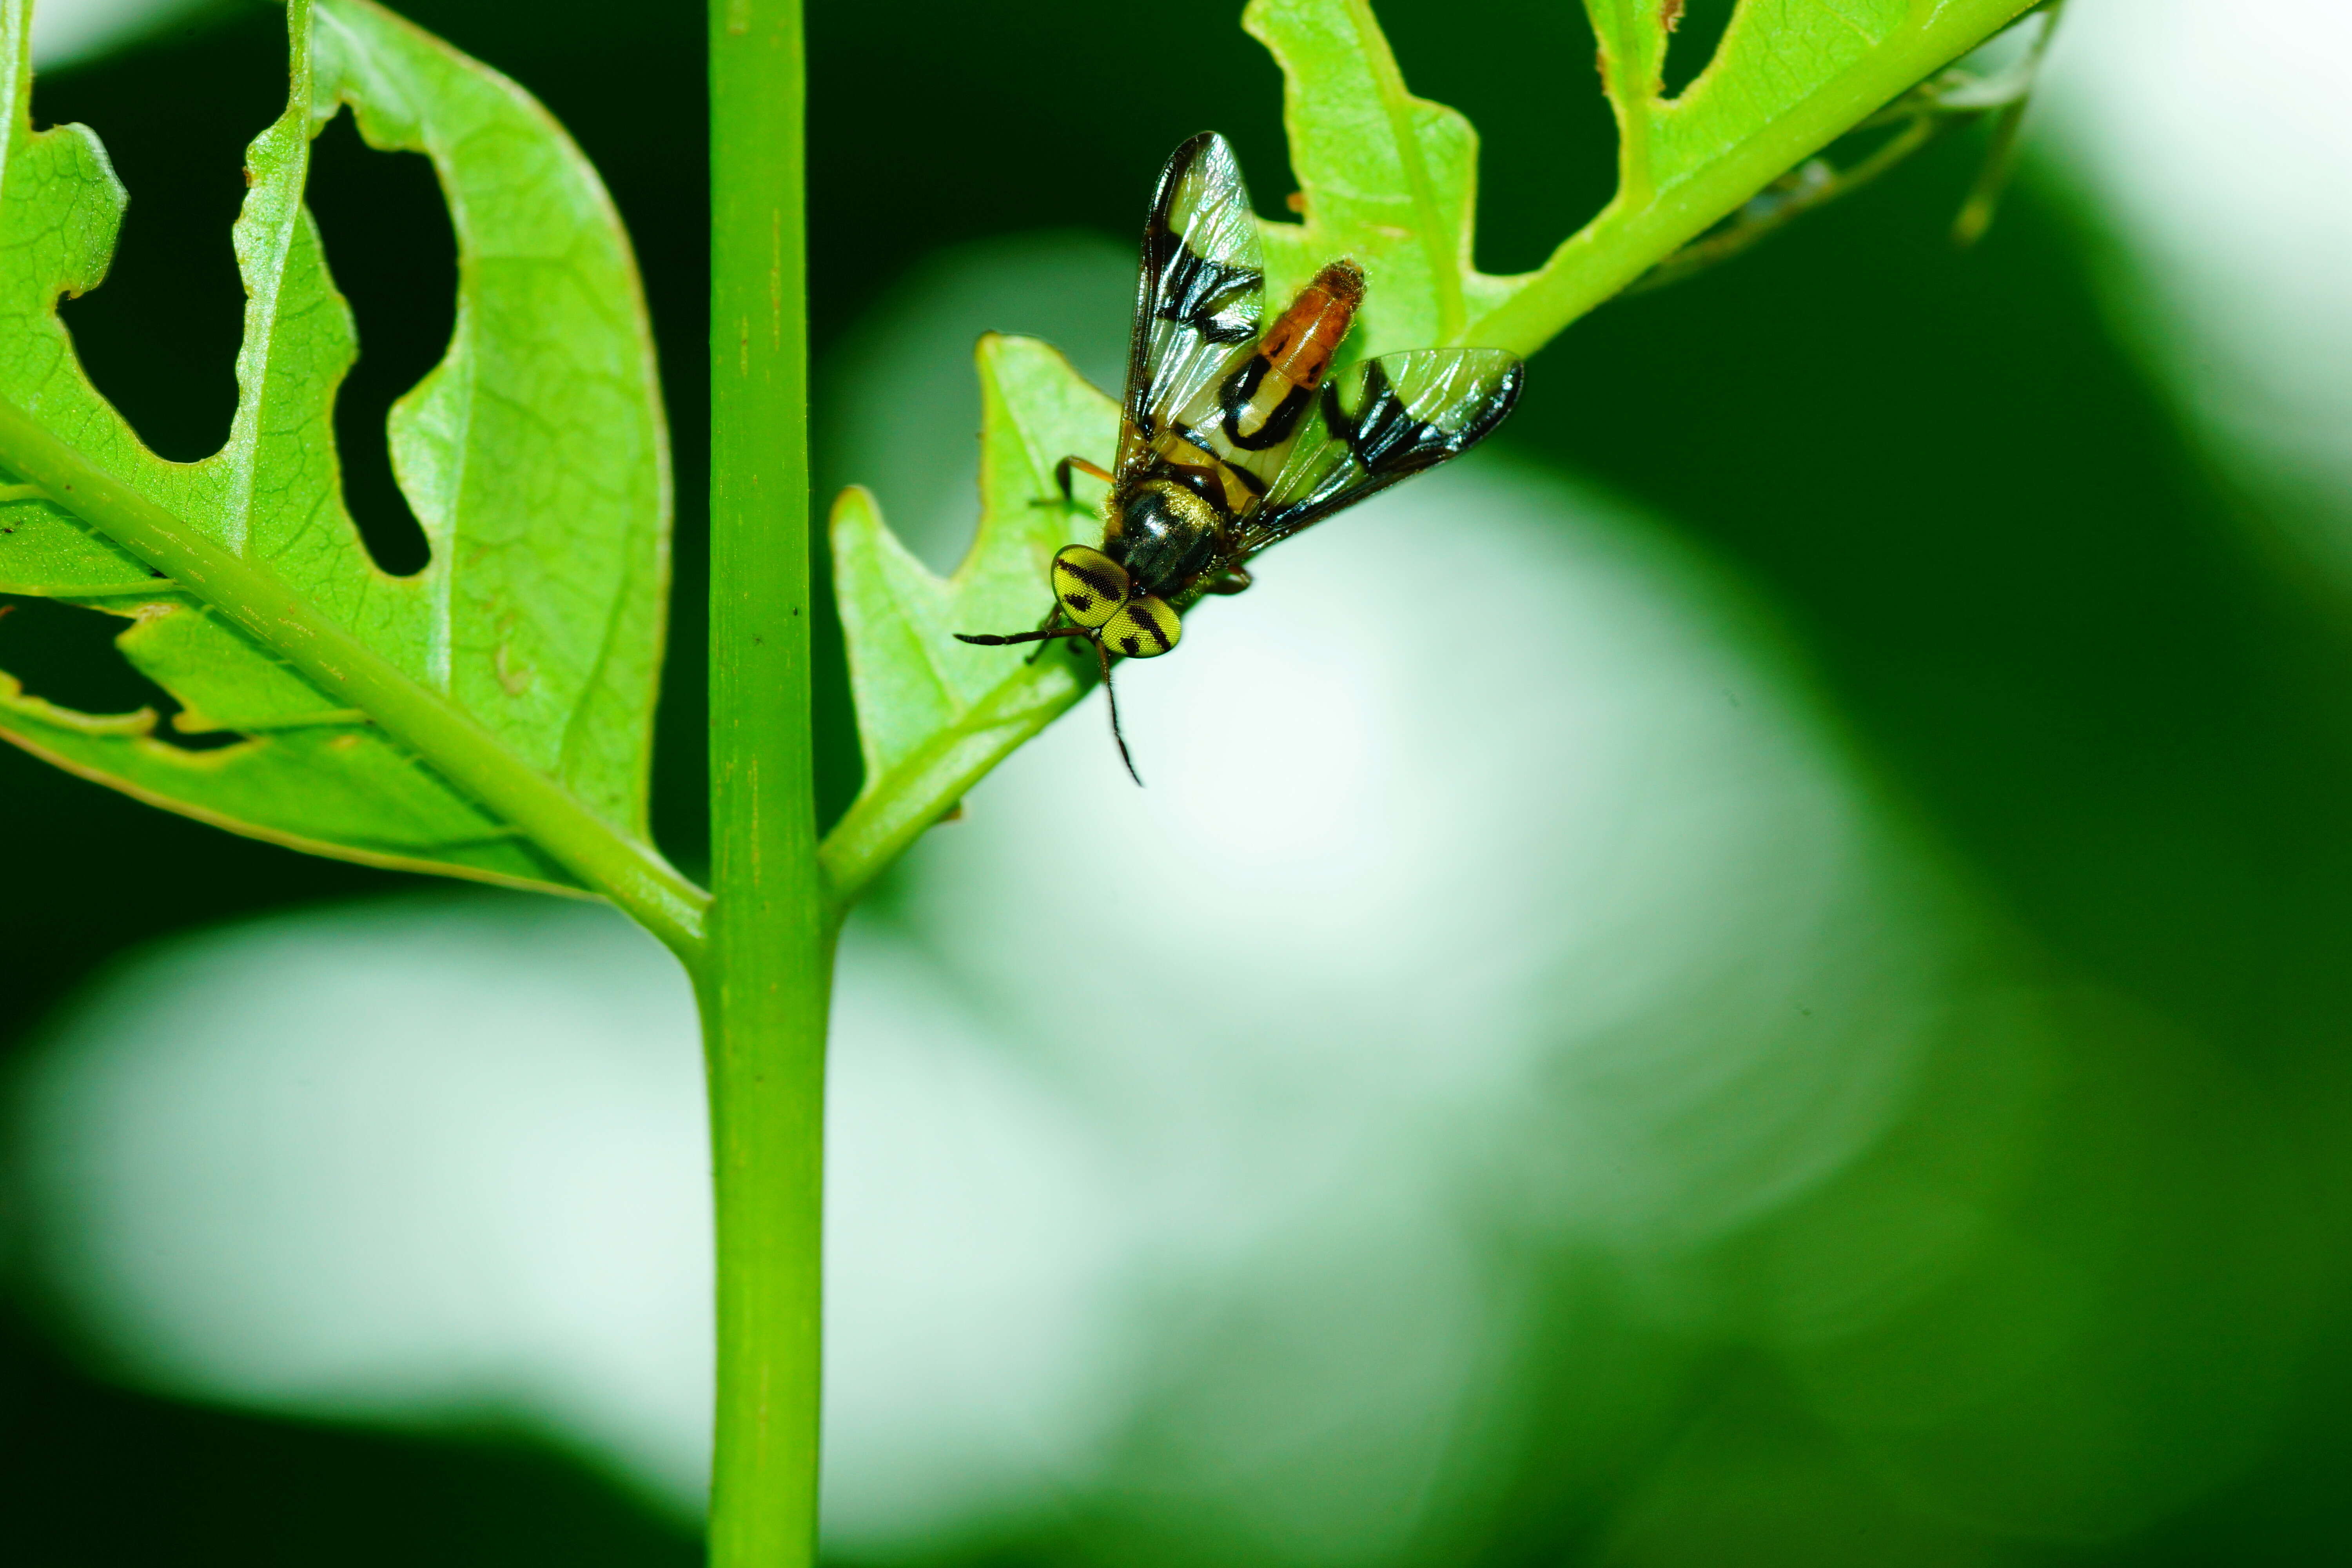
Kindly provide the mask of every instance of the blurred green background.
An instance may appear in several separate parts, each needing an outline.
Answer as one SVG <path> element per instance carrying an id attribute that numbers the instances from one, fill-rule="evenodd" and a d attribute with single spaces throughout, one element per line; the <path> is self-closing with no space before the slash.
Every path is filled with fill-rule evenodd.
<path id="1" fill-rule="evenodd" d="M 2024 178 L 1980 248 L 1945 239 L 1983 147 L 1966 136 L 1712 276 L 1605 307 L 1545 352 L 1494 458 L 1267 562 L 1326 597 L 1255 591 L 1129 700 L 1152 799 L 1119 796 L 1092 708 L 1021 757 L 893 880 L 851 937 L 841 1047 L 863 1127 L 905 1146 L 846 1184 L 888 1266 L 845 1261 L 846 1300 L 935 1349 L 938 1372 L 841 1415 L 837 1559 L 918 1563 L 2301 1563 L 2352 1556 L 2352 760 L 2341 489 L 2291 414 L 2325 438 L 2341 383 L 2256 374 L 2176 250 L 2211 169 L 2168 165 L 2084 53 L 2130 30 L 2128 0 L 2081 4 Z M 514 1385 L 463 1363 L 507 1299 L 472 1300 L 392 1360 L 308 1374 L 173 1315 L 168 1258 L 102 1196 L 203 1184 L 278 1126 L 253 1084 L 335 1058 L 440 1063 L 469 1105 L 543 1100 L 561 1054 L 469 1089 L 477 1058 L 299 1024 L 446 982 L 516 1008 L 502 1039 L 545 1038 L 588 963 L 618 998 L 576 1029 L 677 1034 L 658 967 L 592 919 L 292 855 L 152 811 L 9 753 L 0 1037 L 18 1061 L 7 1316 L 0 1328 L 0 1528 L 17 1563 L 691 1561 L 692 1399 L 674 1440 L 579 1390 L 606 1340 Z M 971 421 L 960 357 L 983 327 L 1041 331 L 1108 374 L 1139 209 L 1167 149 L 1204 125 L 1231 136 L 1267 211 L 1283 193 L 1278 76 L 1228 4 L 813 6 L 812 254 L 826 481 L 867 480 L 934 564 L 950 560 Z M 242 148 L 283 95 L 281 22 L 263 8 L 215 12 L 42 76 L 37 114 L 96 126 L 132 195 L 112 277 L 65 312 L 98 382 L 166 456 L 195 458 L 227 428 L 239 296 L 227 241 Z M 694 8 L 416 0 L 406 13 L 523 81 L 570 127 L 613 186 L 643 258 L 676 427 L 680 564 L 656 809 L 671 853 L 701 862 L 702 22 Z M 1464 110 L 1482 132 L 1481 265 L 1524 268 L 1607 196 L 1612 147 L 1580 9 L 1560 0 L 1386 0 L 1380 12 L 1415 90 Z M 405 547 L 380 423 L 448 331 L 451 242 L 423 163 L 368 153 L 342 121 L 324 138 L 312 199 L 364 346 L 339 413 L 355 510 L 387 563 Z M 1186 959 L 1240 952 L 1219 994 L 1114 1050 L 1044 1012 L 1055 968 L 1126 950 L 1084 913 L 1024 915 L 1055 822 L 1103 812 L 1172 880 Z M 44 695 L 105 710 L 147 700 L 90 617 L 32 605 L 0 621 L 0 661 Z M 2306 268 L 2337 278 L 2352 220 L 2310 218 L 2320 174 L 2230 172 Z M 462 1150 L 504 1173 L 572 1168 L 429 1105 L 383 1147 L 405 1173 Z M 417 1212 L 289 1220 L 288 1278 L 368 1251 Z M 828 648 L 824 790 L 837 810 L 857 781 L 837 644 Z M 2343 28 L 2318 4 L 2273 13 L 2270 43 L 2323 61 Z M 348 1302 L 314 1279 L 269 1310 L 334 1319 Z M 940 1081 L 975 1084 L 935 1138 L 917 1112 Z M 565 1126 L 607 1146 L 636 1135 L 603 1101 Z M 613 1226 L 676 1245 L 686 1201 Z M 269 1194 L 206 1213 L 227 1229 L 271 1224 Z M 1262 771 L 1234 783 L 1210 742 L 1239 733 Z M 835 1369 L 852 1404 L 884 1380 L 861 1360 Z M 229 1117 L 216 1146 L 188 1131 L 190 1104 Z M 367 961 L 375 993 L 310 980 Z M 2321 358 L 2342 318 L 2285 331 Z M 662 1303 L 610 1342 L 659 1338 Z M 1438 783 L 1403 775 L 1388 724 Z M 1689 47 L 1729 10 L 1694 2 Z"/>

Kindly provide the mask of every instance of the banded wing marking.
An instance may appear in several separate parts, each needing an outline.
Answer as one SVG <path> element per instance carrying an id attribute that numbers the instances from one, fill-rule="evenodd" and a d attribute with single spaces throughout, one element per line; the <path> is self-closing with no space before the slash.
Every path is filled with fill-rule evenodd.
<path id="1" fill-rule="evenodd" d="M 1172 155 L 1161 176 L 1145 231 L 1128 373 L 1118 469 L 1123 476 L 1143 458 L 1151 438 L 1255 344 L 1263 314 L 1264 263 L 1255 221 L 1236 159 L 1223 137 L 1206 132 L 1189 140 Z"/>
<path id="2" fill-rule="evenodd" d="M 1241 554 L 1253 553 L 1370 495 L 1466 451 L 1495 429 L 1514 406 L 1524 380 L 1524 363 L 1507 352 L 1488 347 L 1408 350 L 1352 365 L 1327 382 L 1313 416 L 1302 423 L 1262 504 L 1242 521 Z"/>

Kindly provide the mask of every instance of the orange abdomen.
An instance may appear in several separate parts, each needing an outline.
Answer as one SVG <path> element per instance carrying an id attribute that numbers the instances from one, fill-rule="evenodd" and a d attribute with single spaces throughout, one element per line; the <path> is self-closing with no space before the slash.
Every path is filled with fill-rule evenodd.
<path id="1" fill-rule="evenodd" d="M 1325 266 L 1260 341 L 1259 355 L 1267 361 L 1269 373 L 1294 385 L 1311 391 L 1318 385 L 1347 333 L 1364 294 L 1364 274 L 1354 262 L 1344 258 Z"/>
<path id="2" fill-rule="evenodd" d="M 1349 331 L 1364 292 L 1363 272 L 1351 261 L 1341 259 L 1323 268 L 1259 342 L 1255 351 L 1231 374 L 1214 394 L 1220 415 L 1215 429 L 1232 447 L 1244 452 L 1270 450 L 1288 439 L 1306 412 Z"/>

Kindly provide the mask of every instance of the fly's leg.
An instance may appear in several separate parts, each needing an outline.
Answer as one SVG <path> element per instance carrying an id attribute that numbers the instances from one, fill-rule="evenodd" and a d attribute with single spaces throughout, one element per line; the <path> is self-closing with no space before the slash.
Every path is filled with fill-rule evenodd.
<path id="1" fill-rule="evenodd" d="M 1113 474 L 1108 470 L 1085 458 L 1073 455 L 1066 455 L 1057 461 L 1055 472 L 1056 484 L 1065 501 L 1073 500 L 1072 470 L 1081 471 L 1107 484 L 1115 482 Z"/>
<path id="2" fill-rule="evenodd" d="M 1250 553 L 1246 544 L 1246 531 L 1230 523 L 1218 528 L 1216 538 L 1216 552 L 1204 574 L 1205 580 L 1199 591 L 1204 594 L 1230 595 L 1244 592 L 1253 584 L 1254 579 L 1244 564 Z"/>
<path id="3" fill-rule="evenodd" d="M 1060 506 L 1070 507 L 1076 505 L 1073 489 L 1072 470 L 1081 471 L 1108 484 L 1115 482 L 1114 477 L 1109 471 L 1085 458 L 1071 454 L 1058 460 L 1054 469 L 1055 482 L 1059 493 L 1058 502 L 1054 497 L 1038 498 L 1031 503 L 1035 506 Z"/>
<path id="4" fill-rule="evenodd" d="M 1047 616 L 1042 619 L 1035 629 L 1038 644 L 1024 659 L 1024 664 L 1034 664 L 1045 650 L 1050 637 L 1054 636 L 1065 612 L 1057 601 L 1049 609 Z"/>

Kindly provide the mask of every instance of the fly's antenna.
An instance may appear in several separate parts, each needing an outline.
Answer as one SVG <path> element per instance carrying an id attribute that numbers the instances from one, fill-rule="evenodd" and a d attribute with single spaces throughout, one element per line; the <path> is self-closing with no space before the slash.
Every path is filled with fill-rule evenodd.
<path id="1" fill-rule="evenodd" d="M 1134 764 L 1120 725 L 1108 652 L 1100 636 L 1084 627 L 1062 627 L 1007 635 L 987 634 L 953 634 L 958 640 L 977 646 L 998 647 L 1069 637 L 1085 637 L 1096 648 L 1103 684 L 1108 701 L 1113 736 L 1123 763 L 1132 780 L 1140 787 L 1144 784 Z"/>
<path id="2" fill-rule="evenodd" d="M 998 647 L 1034 642 L 1038 645 L 1028 656 L 1024 663 L 1034 664 L 1045 649 L 1046 643 L 1055 638 L 1090 637 L 1093 634 L 1083 628 L 1066 627 L 1050 630 L 1042 629 L 1026 633 L 1007 635 L 980 634 L 953 634 L 958 640 L 977 646 Z"/>
<path id="3" fill-rule="evenodd" d="M 953 634 L 959 641 L 980 646 L 998 647 L 1034 642 L 1040 645 L 1032 651 L 1025 662 L 1034 663 L 1045 650 L 1045 643 L 1057 637 L 1087 637 L 1093 635 L 1080 627 L 1061 627 L 1062 607 L 1057 600 L 1053 608 L 1035 629 L 1027 633 L 1005 635 L 982 634 Z"/>
<path id="4" fill-rule="evenodd" d="M 1113 736 L 1123 763 L 1134 783 L 1143 788 L 1143 783 L 1135 766 L 1121 729 L 1108 653 L 1101 638 L 1097 637 L 1092 640 L 1097 653 L 1103 686 L 1107 696 Z"/>
<path id="5" fill-rule="evenodd" d="M 953 634 L 956 639 L 970 644 L 991 647 L 1009 646 L 1031 642 L 1040 642 L 1059 637 L 1089 637 L 1092 634 L 1085 628 L 1066 627 L 1051 630 L 1041 630 L 1008 635 L 982 634 Z"/>

